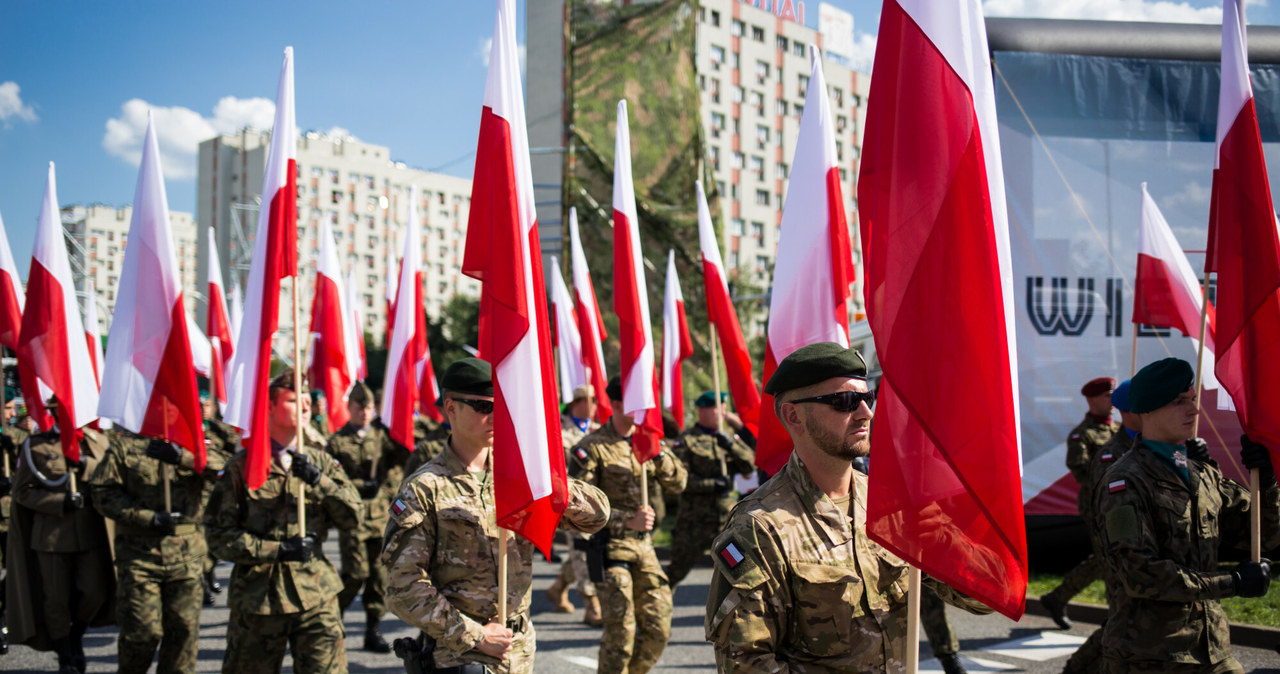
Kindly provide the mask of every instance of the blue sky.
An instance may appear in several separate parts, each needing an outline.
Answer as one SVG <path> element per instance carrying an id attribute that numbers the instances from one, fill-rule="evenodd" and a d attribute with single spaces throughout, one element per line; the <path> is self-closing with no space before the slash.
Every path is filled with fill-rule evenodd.
<path id="1" fill-rule="evenodd" d="M 215 3 L 120 0 L 105 2 L 14 0 L 0 4 L 0 209 L 21 274 L 26 274 L 47 161 L 57 163 L 59 201 L 64 205 L 83 203 L 129 204 L 133 198 L 138 150 L 147 108 L 157 113 L 171 209 L 193 212 L 195 199 L 195 142 L 248 123 L 268 127 L 283 46 L 295 47 L 297 120 L 299 130 L 344 129 L 361 140 L 390 146 L 393 157 L 415 167 L 470 177 L 485 73 L 482 47 L 492 32 L 494 5 L 487 0 L 282 3 L 227 0 Z M 989 15 L 1217 22 L 1221 4 L 1209 1 L 1103 0 L 984 0 Z M 880 6 L 879 0 L 836 0 L 832 3 L 854 14 L 858 46 L 869 63 Z M 1257 0 L 1248 0 L 1251 23 L 1278 23 L 1280 10 Z M 806 2 L 806 21 L 816 27 L 818 1 Z M 525 1 L 519 1 L 521 42 Z"/>

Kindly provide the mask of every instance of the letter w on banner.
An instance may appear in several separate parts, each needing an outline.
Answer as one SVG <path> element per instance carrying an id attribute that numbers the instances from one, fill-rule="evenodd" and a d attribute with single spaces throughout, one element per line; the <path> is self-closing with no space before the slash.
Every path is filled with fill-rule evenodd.
<path id="1" fill-rule="evenodd" d="M 868 535 L 918 568 L 1016 620 L 1024 611 L 1028 569 L 1022 503 L 1010 244 L 986 35 L 979 1 L 887 0 L 882 10 L 859 185 L 867 312 L 884 375 L 880 385 L 872 443 L 876 469 L 871 476 L 867 520 Z M 963 362 L 964 367 L 936 367 Z"/>

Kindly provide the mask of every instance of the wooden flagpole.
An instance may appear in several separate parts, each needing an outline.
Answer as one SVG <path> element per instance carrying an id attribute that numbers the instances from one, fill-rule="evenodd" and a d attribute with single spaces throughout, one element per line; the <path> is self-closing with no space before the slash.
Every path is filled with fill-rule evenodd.
<path id="1" fill-rule="evenodd" d="M 296 433 L 295 442 L 297 454 L 303 456 L 304 441 L 303 396 L 310 394 L 303 389 L 302 362 L 302 340 L 299 303 L 299 287 L 301 275 L 296 273 L 292 281 L 292 299 L 294 346 L 294 380 Z M 297 507 L 298 533 L 300 537 L 306 536 L 305 484 L 300 478 L 298 482 Z"/>
<path id="2" fill-rule="evenodd" d="M 711 355 L 711 364 L 713 372 L 714 394 L 714 401 L 717 411 L 717 430 L 723 432 L 724 428 L 724 411 L 721 402 L 721 389 L 719 367 L 719 359 L 716 335 L 714 327 L 710 331 Z"/>
<path id="3" fill-rule="evenodd" d="M 1207 327 L 1207 317 L 1209 272 L 1205 272 L 1202 287 L 1202 308 L 1199 335 L 1199 342 L 1195 367 L 1195 374 L 1194 385 L 1197 414 L 1193 426 L 1193 437 L 1198 437 L 1199 418 L 1202 410 L 1201 402 L 1202 394 L 1202 380 L 1201 371 L 1204 352 L 1204 344 Z"/>
<path id="4" fill-rule="evenodd" d="M 172 513 L 172 505 L 171 486 L 169 464 L 160 461 L 161 476 L 163 484 L 163 493 L 165 512 Z M 166 402 L 163 407 L 164 441 L 170 442 L 170 437 L 168 413 L 168 403 Z"/>
<path id="5" fill-rule="evenodd" d="M 921 571 L 913 566 L 909 569 L 908 612 L 906 654 L 906 674 L 917 674 L 919 667 L 919 635 L 921 604 L 920 597 L 922 589 L 922 578 Z"/>
<path id="6" fill-rule="evenodd" d="M 1132 323 L 1133 339 L 1132 337 L 1131 369 L 1130 378 L 1132 378 L 1136 372 L 1137 341 L 1139 328 L 1140 324 L 1136 323 Z"/>

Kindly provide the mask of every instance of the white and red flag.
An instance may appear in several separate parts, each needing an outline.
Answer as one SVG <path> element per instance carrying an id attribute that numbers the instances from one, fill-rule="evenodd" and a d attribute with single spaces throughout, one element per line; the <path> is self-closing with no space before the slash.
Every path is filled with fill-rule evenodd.
<path id="1" fill-rule="evenodd" d="M 518 533 L 549 554 L 555 529 L 568 502 L 567 479 L 555 387 L 549 319 L 547 309 L 516 38 L 515 0 L 499 0 L 481 119 L 463 272 L 483 283 L 481 293 L 479 351 L 492 364 L 495 395 L 493 461 L 496 518 L 499 525 Z"/>
<path id="2" fill-rule="evenodd" d="M 579 330 L 583 361 L 587 378 L 597 404 L 596 421 L 602 424 L 612 415 L 612 408 L 606 391 L 608 378 L 603 355 L 603 341 L 607 336 L 598 302 L 593 288 L 577 221 L 576 208 L 571 207 L 569 213 L 569 226 L 574 296 L 574 309 Z"/>
<path id="3" fill-rule="evenodd" d="M 818 51 L 810 47 L 811 72 L 782 219 L 773 278 L 763 377 L 767 383 L 781 360 L 801 346 L 827 341 L 849 346 L 847 304 L 854 276 L 850 238 L 837 161 L 834 124 Z M 772 476 L 786 464 L 792 449 L 791 439 L 774 414 L 773 396 L 764 394 L 759 408 L 760 430 L 755 463 Z"/>
<path id="4" fill-rule="evenodd" d="M 403 256 L 400 261 L 398 282 L 391 327 L 384 382 L 381 418 L 393 440 L 412 451 L 415 446 L 413 431 L 415 411 L 420 397 L 420 376 L 419 363 L 423 361 L 427 352 L 427 343 L 420 274 L 421 239 L 419 233 L 420 224 L 416 216 L 416 187 L 410 187 L 410 215 L 403 244 Z"/>
<path id="5" fill-rule="evenodd" d="M 144 143 L 130 226 L 103 371 L 103 391 L 97 414 L 141 435 L 168 440 L 193 452 L 197 472 L 204 468 L 206 458 L 203 425 L 178 263 L 174 246 L 154 124 L 150 121 Z"/>
<path id="6" fill-rule="evenodd" d="M 396 313 L 396 299 L 398 295 L 398 281 L 400 273 L 400 264 L 397 260 L 395 253 L 395 241 L 394 232 L 387 237 L 384 286 L 385 290 L 386 334 L 384 346 L 389 348 L 394 330 L 394 324 Z"/>
<path id="7" fill-rule="evenodd" d="M 865 268 L 864 297 L 882 371 L 871 450 L 876 466 L 869 485 L 867 523 L 868 535 L 914 566 L 1016 620 L 1024 611 L 1028 572 L 1022 498 L 1018 395 L 1010 244 L 992 79 L 980 1 L 886 0 L 882 11 L 858 190 Z M 942 374 L 938 364 L 964 363 L 954 377 Z"/>
<path id="8" fill-rule="evenodd" d="M 64 240 L 56 192 L 55 165 L 50 161 L 45 192 L 35 235 L 32 260 L 28 277 L 26 302 L 16 351 L 19 362 L 24 362 L 34 376 L 26 377 L 23 382 L 24 394 L 29 410 L 43 406 L 40 384 L 46 385 L 57 402 L 56 420 L 61 432 L 63 454 L 74 461 L 79 461 L 79 429 L 98 418 L 98 391 L 88 350 Z M 41 429 L 50 430 L 52 420 L 47 414 L 36 420 L 45 422 Z"/>
<path id="9" fill-rule="evenodd" d="M 1217 272 L 1215 346 L 1217 379 L 1233 400 L 1241 426 L 1250 439 L 1270 447 L 1273 464 L 1280 465 L 1280 391 L 1274 384 L 1280 377 L 1280 243 L 1248 68 L 1244 2 L 1225 0 L 1223 12 L 1221 74 L 1215 161 L 1213 177 L 1206 272 Z"/>
<path id="10" fill-rule="evenodd" d="M 433 366 L 427 336 L 427 330 L 423 304 L 420 298 L 415 311 L 423 342 L 422 352 L 415 366 L 418 380 L 418 410 L 420 414 L 441 423 L 444 419 L 440 408 L 436 406 L 441 394 Z M 418 195 L 416 187 L 410 187 L 409 218 L 420 226 L 421 221 L 418 209 Z M 415 282 L 420 286 L 425 281 L 424 272 L 420 271 Z M 418 238 L 413 244 L 420 246 L 422 241 Z"/>
<path id="11" fill-rule="evenodd" d="M 239 335 L 243 317 L 243 296 L 239 285 L 236 281 L 236 274 L 233 273 L 227 301 L 229 314 L 228 315 L 232 347 L 239 341 Z M 231 366 L 229 357 L 227 360 L 227 367 Z"/>
<path id="12" fill-rule="evenodd" d="M 187 322 L 187 332 L 191 348 L 192 362 L 196 374 L 209 378 L 212 373 L 212 347 L 210 341 L 202 331 L 198 323 L 188 313 Z"/>
<path id="13" fill-rule="evenodd" d="M 211 226 L 208 230 L 207 289 L 206 335 L 210 344 L 211 354 L 209 376 L 211 393 L 224 411 L 227 402 L 226 385 L 226 372 L 235 350 L 235 342 L 232 331 L 222 277 L 221 267 L 214 230 Z"/>
<path id="14" fill-rule="evenodd" d="M 346 282 L 347 295 L 346 299 L 350 323 L 353 329 L 358 357 L 356 379 L 363 381 L 367 376 L 367 358 L 365 349 L 362 314 L 359 307 L 359 294 L 355 282 L 354 268 L 348 271 Z"/>
<path id="15" fill-rule="evenodd" d="M 620 362 L 624 412 L 632 417 L 636 425 L 631 441 L 633 452 L 642 464 L 661 453 L 660 441 L 663 435 L 655 358 L 643 257 L 639 235 L 639 225 L 632 178 L 629 128 L 626 100 L 618 102 L 613 193 L 614 237 L 614 310 L 619 319 Z"/>
<path id="16" fill-rule="evenodd" d="M 673 249 L 669 251 L 664 302 L 663 349 L 661 384 L 662 409 L 670 410 L 678 426 L 683 428 L 685 424 L 682 370 L 682 362 L 693 354 L 693 347 L 685 312 L 683 295 L 680 286 L 675 263 L 675 253 Z"/>
<path id="17" fill-rule="evenodd" d="M 588 385 L 582 350 L 582 340 L 574 310 L 574 303 L 563 280 L 558 259 L 552 256 L 551 277 L 551 304 L 554 320 L 552 333 L 553 343 L 557 350 L 561 399 L 562 404 L 569 404 L 574 400 L 573 391 L 578 387 Z"/>
<path id="18" fill-rule="evenodd" d="M 337 248 L 329 221 L 325 220 L 321 226 L 320 245 L 310 318 L 311 343 L 309 368 L 311 386 L 323 392 L 327 402 L 326 417 L 330 434 L 339 431 L 349 420 L 346 396 L 358 373 L 358 348 L 355 341 L 355 326 L 351 324 L 351 316 L 347 306 L 347 295 L 340 271 Z"/>
<path id="19" fill-rule="evenodd" d="M 99 317 L 96 304 L 96 291 L 92 278 L 86 275 L 84 292 L 85 300 L 84 322 L 86 342 L 93 367 L 95 381 L 101 398 L 102 379 L 104 359 L 102 346 Z M 89 425 L 96 430 L 101 430 L 112 427 L 111 421 L 99 418 Z"/>
<path id="20" fill-rule="evenodd" d="M 701 181 L 696 181 L 698 203 L 698 223 L 704 286 L 709 321 L 715 328 L 725 365 L 729 388 L 737 414 L 752 433 L 758 436 L 761 400 L 759 388 L 754 378 L 751 359 L 727 286 L 728 279 Z"/>
<path id="21" fill-rule="evenodd" d="M 2 218 L 0 218 L 0 346 L 16 351 L 22 319 L 24 290 L 8 240 Z"/>
<path id="22" fill-rule="evenodd" d="M 224 420 L 243 431 L 242 445 L 247 449 L 246 479 L 250 488 L 255 490 L 265 482 L 271 461 L 271 451 L 267 423 L 272 342 L 279 325 L 279 301 L 282 279 L 297 276 L 296 145 L 293 50 L 287 46 L 284 54 L 277 96 L 277 106 L 264 175 L 262 199 L 245 297 L 244 314 L 227 378 L 229 397 Z"/>

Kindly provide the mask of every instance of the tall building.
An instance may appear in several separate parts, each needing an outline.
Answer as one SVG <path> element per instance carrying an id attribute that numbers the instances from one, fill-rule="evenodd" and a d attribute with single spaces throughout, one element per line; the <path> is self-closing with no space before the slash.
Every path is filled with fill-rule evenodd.
<path id="1" fill-rule="evenodd" d="M 85 276 L 93 279 L 101 316 L 111 317 L 114 308 L 132 215 L 132 205 L 117 208 L 100 204 L 62 207 L 61 216 L 75 285 L 78 293 L 83 293 Z M 170 223 L 187 312 L 194 314 L 197 300 L 203 298 L 203 288 L 197 288 L 197 260 L 196 225 L 191 213 L 170 211 Z M 108 326 L 103 325 L 102 334 L 106 335 Z"/>
<path id="2" fill-rule="evenodd" d="M 409 186 L 418 187 L 424 277 L 423 299 L 428 312 L 435 316 L 454 295 L 479 296 L 479 283 L 460 274 L 471 190 L 471 180 L 414 169 L 391 159 L 390 148 L 352 139 L 308 132 L 300 136 L 297 143 L 297 195 L 301 312 L 304 324 L 308 319 L 321 224 L 326 221 L 333 227 L 343 268 L 353 270 L 365 330 L 378 342 L 385 333 L 385 289 L 387 246 L 393 246 L 398 258 L 403 248 L 402 235 L 408 220 Z M 201 248 L 208 242 L 208 227 L 214 229 L 225 281 L 243 286 L 247 279 L 270 133 L 246 130 L 206 140 L 199 145 L 197 189 Z M 199 279 L 204 283 L 207 254 L 199 255 Z M 282 311 L 281 326 L 291 325 L 291 319 Z M 288 294 L 282 296 L 282 307 L 290 307 Z"/>

